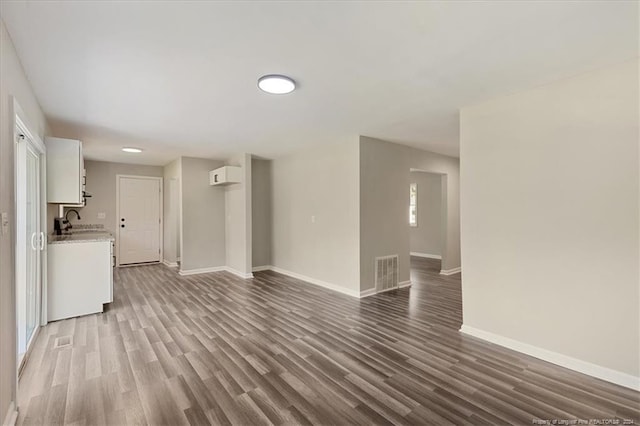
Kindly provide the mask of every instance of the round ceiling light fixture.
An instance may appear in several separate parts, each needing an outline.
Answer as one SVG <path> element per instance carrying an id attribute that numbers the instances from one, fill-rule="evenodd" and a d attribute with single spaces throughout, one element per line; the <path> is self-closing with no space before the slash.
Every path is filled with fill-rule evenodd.
<path id="1" fill-rule="evenodd" d="M 142 149 L 131 147 L 124 147 L 123 146 L 122 151 L 129 153 L 138 153 L 142 152 Z"/>
<path id="2" fill-rule="evenodd" d="M 270 75 L 265 75 L 259 78 L 258 83 L 258 87 L 265 92 L 272 94 L 286 94 L 292 92 L 296 87 L 295 81 L 289 77 L 282 75 L 272 74 Z"/>

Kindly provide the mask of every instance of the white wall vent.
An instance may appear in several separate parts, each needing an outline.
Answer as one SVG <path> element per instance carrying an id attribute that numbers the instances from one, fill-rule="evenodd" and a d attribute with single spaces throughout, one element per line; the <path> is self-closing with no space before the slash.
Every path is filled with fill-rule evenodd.
<path id="1" fill-rule="evenodd" d="M 390 256 L 376 257 L 375 260 L 375 286 L 377 291 L 382 291 L 394 288 L 398 288 L 399 284 L 398 267 L 398 255 L 388 255 Z"/>

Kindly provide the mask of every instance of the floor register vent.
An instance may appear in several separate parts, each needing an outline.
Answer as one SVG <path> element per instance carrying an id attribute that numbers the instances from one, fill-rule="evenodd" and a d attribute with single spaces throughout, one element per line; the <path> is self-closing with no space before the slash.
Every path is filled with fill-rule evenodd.
<path id="1" fill-rule="evenodd" d="M 382 291 L 398 287 L 399 283 L 398 270 L 398 255 L 388 255 L 390 256 L 376 257 L 375 262 L 375 283 L 377 291 Z"/>

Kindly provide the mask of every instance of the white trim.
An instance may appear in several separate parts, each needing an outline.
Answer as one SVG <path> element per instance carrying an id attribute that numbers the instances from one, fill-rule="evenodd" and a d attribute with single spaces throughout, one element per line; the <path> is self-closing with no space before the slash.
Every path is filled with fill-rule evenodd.
<path id="1" fill-rule="evenodd" d="M 225 267 L 225 271 L 244 279 L 249 279 L 254 278 L 253 273 L 249 272 L 250 273 L 244 273 L 235 269 L 229 267 Z"/>
<path id="2" fill-rule="evenodd" d="M 257 266 L 252 268 L 252 271 L 255 272 L 270 270 L 272 269 L 272 266 L 270 265 L 264 265 L 262 266 Z"/>
<path id="3" fill-rule="evenodd" d="M 363 291 L 361 291 L 359 296 L 360 298 L 364 298 L 377 294 L 377 292 L 375 288 L 371 288 Z"/>
<path id="4" fill-rule="evenodd" d="M 465 325 L 461 325 L 460 332 L 534 357 L 569 369 L 619 385 L 633 390 L 640 391 L 640 377 L 635 376 L 575 358 L 515 340 Z"/>
<path id="5" fill-rule="evenodd" d="M 399 283 L 398 288 L 402 288 L 409 287 L 413 284 L 412 283 L 410 280 L 408 280 Z"/>
<path id="6" fill-rule="evenodd" d="M 2 424 L 4 426 L 15 426 L 18 415 L 18 411 L 14 401 L 11 401 L 11 402 L 8 408 L 6 415 Z"/>
<path id="7" fill-rule="evenodd" d="M 187 270 L 182 270 L 178 271 L 178 275 L 185 276 L 199 274 L 207 273 L 224 271 L 226 270 L 226 266 L 217 266 L 219 267 L 214 267 L 202 268 Z"/>
<path id="8" fill-rule="evenodd" d="M 410 287 L 412 284 L 410 280 L 408 280 L 399 283 L 398 287 L 394 287 L 379 291 L 378 291 L 374 288 L 366 290 L 360 292 L 360 298 L 365 298 L 374 295 L 383 293 L 394 290 Z"/>
<path id="9" fill-rule="evenodd" d="M 416 252 L 410 252 L 410 256 L 412 256 L 424 258 L 437 259 L 441 260 L 443 256 L 439 255 L 431 254 Z"/>
<path id="10" fill-rule="evenodd" d="M 461 267 L 457 267 L 457 268 L 450 269 L 448 270 L 442 269 L 440 272 L 441 275 L 453 275 L 459 273 L 461 273 Z"/>
<path id="11" fill-rule="evenodd" d="M 157 177 L 151 176 L 116 174 L 116 218 L 120 217 L 120 178 L 132 178 L 156 180 L 159 182 L 159 231 L 159 256 L 158 261 L 150 261 L 153 262 L 162 262 L 164 255 L 163 245 L 164 237 L 163 233 L 164 231 L 164 218 L 163 187 L 164 181 L 163 177 Z M 120 258 L 121 260 L 119 243 L 120 237 L 120 229 L 119 222 L 116 223 L 114 249 L 116 256 L 116 267 L 120 267 Z"/>
<path id="12" fill-rule="evenodd" d="M 254 278 L 253 273 L 243 273 L 227 266 L 220 266 L 218 267 L 200 268 L 196 269 L 186 270 L 182 270 L 178 271 L 179 275 L 184 276 L 199 274 L 209 273 L 216 272 L 221 272 L 225 271 L 244 279 L 249 279 Z"/>
<path id="13" fill-rule="evenodd" d="M 299 279 L 308 283 L 329 289 L 340 293 L 359 298 L 360 294 L 358 290 L 349 289 L 333 284 L 290 271 L 277 267 L 271 265 L 270 269 L 275 272 L 294 278 Z"/>
<path id="14" fill-rule="evenodd" d="M 20 237 L 25 235 L 21 230 L 26 230 L 25 212 L 20 202 L 26 201 L 26 187 L 22 187 L 21 173 L 25 171 L 20 163 L 22 153 L 27 153 L 30 149 L 38 158 L 39 169 L 38 173 L 39 181 L 38 190 L 39 236 L 42 240 L 37 263 L 37 272 L 39 276 L 39 285 L 36 291 L 37 308 L 36 313 L 36 327 L 28 342 L 22 359 L 19 354 L 20 347 L 18 325 L 20 324 L 19 317 L 19 309 L 15 309 L 13 328 L 15 332 L 14 348 L 17 362 L 12 366 L 14 375 L 13 385 L 10 389 L 10 397 L 14 399 L 10 404 L 6 415 L 3 421 L 5 425 L 15 425 L 18 414 L 18 409 L 15 402 L 18 398 L 20 363 L 29 356 L 33 347 L 32 343 L 37 335 L 41 326 L 47 324 L 47 245 L 46 236 L 47 230 L 46 169 L 46 146 L 38 134 L 30 129 L 36 129 L 31 124 L 16 98 L 12 96 L 12 109 L 11 114 L 13 121 L 11 132 L 14 148 L 13 171 L 15 196 L 12 208 L 12 216 L 13 240 L 15 277 L 13 282 L 14 302 L 18 307 L 18 284 L 23 277 L 26 281 L 26 271 L 21 262 L 26 261 L 24 257 L 27 242 Z M 24 136 L 22 142 L 16 138 L 18 132 Z"/>
<path id="15" fill-rule="evenodd" d="M 166 260 L 163 260 L 162 263 L 166 266 L 171 268 L 178 267 L 178 263 L 176 262 L 170 262 Z"/>

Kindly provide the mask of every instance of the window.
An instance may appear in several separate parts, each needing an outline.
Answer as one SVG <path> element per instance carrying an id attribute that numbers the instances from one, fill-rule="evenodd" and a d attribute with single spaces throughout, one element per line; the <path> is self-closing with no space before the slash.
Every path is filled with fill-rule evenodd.
<path id="1" fill-rule="evenodd" d="M 410 183 L 410 194 L 409 217 L 409 224 L 413 227 L 417 227 L 417 183 Z"/>

